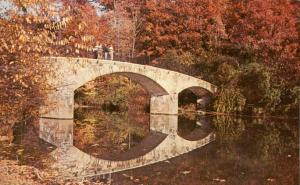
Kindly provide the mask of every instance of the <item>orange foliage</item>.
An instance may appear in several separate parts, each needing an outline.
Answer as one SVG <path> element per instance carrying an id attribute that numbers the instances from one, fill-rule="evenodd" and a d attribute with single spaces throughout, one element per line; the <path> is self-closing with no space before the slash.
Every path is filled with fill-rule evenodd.
<path id="1" fill-rule="evenodd" d="M 179 51 L 189 51 L 198 54 L 205 48 L 213 47 L 218 39 L 226 37 L 225 28 L 221 20 L 222 6 L 222 0 L 218 4 L 208 0 L 194 0 L 164 1 L 148 0 L 143 10 L 145 18 L 146 19 L 142 36 L 139 38 L 139 42 L 144 43 L 141 47 L 141 52 L 156 56 L 161 55 L 168 49 L 176 49 Z"/>
<path id="2" fill-rule="evenodd" d="M 283 0 L 274 1 L 270 0 L 263 1 L 257 0 L 251 1 L 231 1 L 228 6 L 228 10 L 225 16 L 227 32 L 233 44 L 240 45 L 253 53 L 257 58 L 260 61 L 266 62 L 272 65 L 276 65 L 279 71 L 280 69 L 283 73 L 290 72 L 296 69 L 300 74 L 300 66 L 299 61 L 295 61 L 296 54 L 299 47 L 299 37 L 296 26 L 296 13 L 300 11 L 297 6 L 289 1 Z M 295 74 L 298 74 L 295 70 Z"/>
<path id="3" fill-rule="evenodd" d="M 72 55 L 88 56 L 94 46 L 101 40 L 103 31 L 102 26 L 104 23 L 97 17 L 93 8 L 88 4 L 78 4 L 74 6 L 66 2 L 61 4 L 56 1 L 36 0 L 27 0 L 25 1 L 11 0 L 12 5 L 3 14 L 0 18 L 0 82 L 0 122 L 8 122 L 13 123 L 17 121 L 23 120 L 38 114 L 39 107 L 43 102 L 45 91 L 50 88 L 46 82 L 46 73 L 51 72 L 46 64 L 41 59 L 40 57 L 56 55 Z"/>

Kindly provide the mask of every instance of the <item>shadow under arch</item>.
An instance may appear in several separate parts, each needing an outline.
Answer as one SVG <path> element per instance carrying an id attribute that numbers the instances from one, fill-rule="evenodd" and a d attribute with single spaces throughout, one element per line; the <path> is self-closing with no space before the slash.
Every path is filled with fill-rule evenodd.
<path id="1" fill-rule="evenodd" d="M 90 79 L 86 79 L 82 81 L 80 82 L 82 83 L 77 83 L 75 87 L 74 85 L 74 91 L 87 83 L 99 78 L 106 76 L 113 75 L 118 75 L 126 77 L 137 83 L 143 87 L 149 94 L 149 95 L 154 96 L 168 95 L 168 92 L 158 83 L 148 77 L 138 73 L 128 72 L 110 72 L 112 73 L 108 73 L 102 74 Z"/>
<path id="2" fill-rule="evenodd" d="M 195 141 L 200 139 L 206 136 L 207 132 L 213 131 L 210 125 L 210 118 L 203 115 L 208 109 L 212 98 L 213 93 L 204 88 L 199 86 L 192 86 L 184 89 L 178 94 L 178 105 L 179 109 L 178 124 L 177 134 L 184 139 L 191 141 Z"/>
<path id="3" fill-rule="evenodd" d="M 198 86 L 192 86 L 181 90 L 178 94 L 178 98 L 179 106 L 183 104 L 182 100 L 186 100 L 185 97 L 192 94 L 193 95 L 192 98 L 188 99 L 188 103 L 194 103 L 198 105 L 200 109 L 206 108 L 206 107 L 211 101 L 211 99 L 213 95 L 213 93 L 202 87 Z"/>

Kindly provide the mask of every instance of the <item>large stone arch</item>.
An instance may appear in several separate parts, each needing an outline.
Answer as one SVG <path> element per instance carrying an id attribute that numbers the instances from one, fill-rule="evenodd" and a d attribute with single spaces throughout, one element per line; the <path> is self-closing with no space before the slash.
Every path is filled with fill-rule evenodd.
<path id="1" fill-rule="evenodd" d="M 151 96 L 157 96 L 168 95 L 168 92 L 159 84 L 152 79 L 137 73 L 127 72 L 114 72 L 112 73 L 100 74 L 100 76 L 98 76 L 95 78 L 90 79 L 86 79 L 83 81 L 78 82 L 75 87 L 76 88 L 74 91 L 85 84 L 96 79 L 97 78 L 105 76 L 114 75 L 118 75 L 126 77 L 137 83 L 143 87 Z"/>
<path id="2" fill-rule="evenodd" d="M 151 96 L 150 105 L 150 112 L 154 114 L 178 114 L 178 93 L 187 88 L 192 87 L 201 87 L 212 93 L 216 92 L 216 87 L 208 82 L 200 79 L 176 72 L 155 67 L 124 62 L 113 61 L 81 58 L 51 57 L 49 58 L 44 58 L 45 61 L 53 71 L 52 75 L 48 77 L 49 84 L 54 88 L 47 93 L 48 95 L 46 105 L 41 108 L 41 117 L 64 119 L 73 119 L 74 99 L 74 92 L 77 88 L 90 81 L 100 76 L 111 74 L 120 74 L 128 77 L 139 83 L 146 88 Z"/>

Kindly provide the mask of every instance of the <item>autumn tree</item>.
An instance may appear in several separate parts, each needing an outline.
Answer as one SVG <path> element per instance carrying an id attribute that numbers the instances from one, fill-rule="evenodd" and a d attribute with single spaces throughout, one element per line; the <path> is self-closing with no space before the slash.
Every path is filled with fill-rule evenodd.
<path id="1" fill-rule="evenodd" d="M 119 60 L 123 60 L 130 61 L 136 57 L 136 45 L 138 36 L 141 34 L 142 28 L 144 21 L 141 9 L 144 4 L 144 1 L 132 0 L 108 0 L 104 1 L 100 1 L 100 4 L 107 8 L 102 15 L 110 22 L 110 31 L 108 32 L 109 38 L 110 36 L 111 43 L 114 47 L 116 56 Z"/>
<path id="2" fill-rule="evenodd" d="M 55 1 L 35 0 L 17 1 L 19 0 L 11 0 L 7 9 L 1 9 L 0 26 L 0 35 L 1 39 L 0 52 L 0 119 L 2 123 L 23 121 L 33 116 L 37 116 L 39 108 L 43 101 L 48 89 L 52 89 L 46 84 L 46 77 L 51 72 L 49 67 L 42 59 L 42 57 L 49 56 L 67 56 L 65 55 L 74 56 L 75 55 L 86 56 L 100 39 L 101 31 L 100 26 L 102 22 L 97 22 L 98 18 L 92 8 L 87 4 L 77 5 L 73 7 L 69 4 L 62 4 Z"/>
<path id="3" fill-rule="evenodd" d="M 68 1 L 64 0 L 59 9 L 66 9 L 65 14 L 60 16 L 62 21 L 65 19 L 69 20 L 63 28 L 57 32 L 57 36 L 59 40 L 57 44 L 60 53 L 66 54 L 70 56 L 78 56 L 93 57 L 93 50 L 95 46 L 100 44 L 104 44 L 108 42 L 108 40 L 105 36 L 108 31 L 108 22 L 102 17 L 98 16 L 95 8 L 91 4 L 86 1 Z"/>
<path id="4" fill-rule="evenodd" d="M 140 52 L 149 55 L 159 56 L 169 49 L 175 49 L 180 52 L 188 51 L 196 54 L 200 54 L 204 50 L 214 46 L 216 40 L 226 37 L 224 26 L 221 19 L 222 8 L 221 3 L 214 3 L 208 0 L 195 0 L 163 1 L 148 0 L 143 10 L 145 18 L 145 23 L 143 33 L 139 38 L 141 45 Z"/>
<path id="5" fill-rule="evenodd" d="M 41 100 L 44 96 L 41 90 L 45 89 L 45 79 L 43 73 L 47 70 L 39 58 L 44 55 L 48 55 L 53 52 L 51 49 L 50 44 L 54 42 L 54 36 L 43 27 L 53 21 L 49 17 L 57 15 L 50 10 L 50 6 L 46 6 L 46 1 L 37 1 L 33 0 L 24 2 L 18 1 L 11 1 L 11 6 L 4 14 L 0 19 L 0 30 L 1 40 L 0 55 L 1 61 L 0 66 L 0 87 L 1 91 L 0 100 L 0 114 L 2 122 L 12 122 L 26 118 L 23 117 L 34 114 L 37 114 L 37 108 L 42 102 Z"/>
<path id="6" fill-rule="evenodd" d="M 290 1 L 282 0 L 274 1 L 270 0 L 264 1 L 257 0 L 249 1 L 237 1 L 231 0 L 228 5 L 228 10 L 225 15 L 226 31 L 231 42 L 238 47 L 253 56 L 255 61 L 265 63 L 272 67 L 276 67 L 278 72 L 279 70 L 282 75 L 286 73 L 290 74 L 299 75 L 299 61 L 295 61 L 296 53 L 299 46 L 299 40 L 296 25 L 296 20 L 297 6 Z"/>

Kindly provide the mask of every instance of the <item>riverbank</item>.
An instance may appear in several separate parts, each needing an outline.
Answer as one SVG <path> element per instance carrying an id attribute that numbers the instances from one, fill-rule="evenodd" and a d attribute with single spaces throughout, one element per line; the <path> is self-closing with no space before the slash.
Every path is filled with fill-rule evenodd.
<path id="1" fill-rule="evenodd" d="M 49 174 L 45 172 L 41 171 L 36 168 L 31 166 L 21 165 L 18 164 L 18 161 L 12 160 L 1 160 L 0 163 L 0 185 L 25 184 L 36 185 L 47 184 L 51 182 L 45 179 L 49 179 Z"/>
<path id="2" fill-rule="evenodd" d="M 51 185 L 55 184 L 74 185 L 105 185 L 107 184 L 98 180 L 94 182 L 90 180 L 84 179 L 68 179 L 70 180 L 56 179 L 54 176 L 58 174 L 51 174 L 51 172 L 44 171 L 36 168 L 32 166 L 24 165 L 20 165 L 19 166 L 18 161 L 12 160 L 0 160 L 0 184 L 3 185 L 25 185 L 23 184 L 30 185 Z"/>

